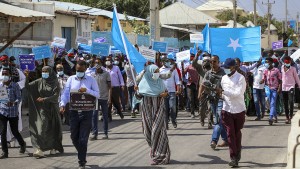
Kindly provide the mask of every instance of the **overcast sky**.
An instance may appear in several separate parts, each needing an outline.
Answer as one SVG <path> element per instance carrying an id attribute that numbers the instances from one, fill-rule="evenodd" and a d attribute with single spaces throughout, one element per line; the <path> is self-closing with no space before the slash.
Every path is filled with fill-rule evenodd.
<path id="1" fill-rule="evenodd" d="M 269 0 L 273 3 L 275 1 L 275 4 L 272 5 L 272 9 L 271 12 L 276 19 L 280 20 L 284 20 L 285 18 L 285 0 Z M 297 14 L 298 10 L 300 13 L 300 0 L 287 0 L 288 2 L 288 19 L 296 19 Z M 254 7 L 253 0 L 237 0 L 238 2 L 238 6 L 245 9 L 247 11 L 253 11 Z M 259 13 L 259 15 L 263 15 L 267 14 L 267 5 L 262 5 L 262 2 L 267 3 L 268 0 L 257 0 L 257 10 Z M 209 0 L 179 0 L 192 7 L 196 8 L 204 3 L 208 1 Z"/>

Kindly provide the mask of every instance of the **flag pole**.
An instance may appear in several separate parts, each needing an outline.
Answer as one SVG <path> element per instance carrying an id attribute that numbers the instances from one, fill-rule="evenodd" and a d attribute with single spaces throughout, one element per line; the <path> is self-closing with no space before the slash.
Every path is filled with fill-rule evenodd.
<path id="1" fill-rule="evenodd" d="M 137 86 L 136 79 L 136 78 L 133 72 L 133 68 L 131 63 L 130 58 L 128 51 L 127 46 L 125 42 L 124 36 L 121 25 L 120 24 L 118 15 L 116 5 L 115 3 L 113 4 L 114 10 L 116 13 L 116 17 L 120 32 L 123 44 L 124 44 L 124 47 L 126 55 L 127 56 L 131 71 L 131 72 L 135 86 Z"/>

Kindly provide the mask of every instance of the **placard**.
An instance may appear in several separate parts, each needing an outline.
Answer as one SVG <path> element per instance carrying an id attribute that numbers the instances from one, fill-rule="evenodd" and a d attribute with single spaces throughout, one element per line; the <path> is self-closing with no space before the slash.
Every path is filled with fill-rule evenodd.
<path id="1" fill-rule="evenodd" d="M 46 45 L 45 46 L 41 46 L 32 48 L 32 50 L 35 56 L 35 60 L 39 60 L 41 59 L 48 58 L 52 57 L 52 53 L 50 47 L 51 46 Z"/>
<path id="2" fill-rule="evenodd" d="M 139 48 L 140 53 L 147 58 L 153 58 L 154 59 L 156 55 L 156 51 L 151 49 L 145 48 L 141 48 L 143 47 Z"/>
<path id="3" fill-rule="evenodd" d="M 203 34 L 201 33 L 197 34 L 190 34 L 190 42 L 193 43 L 204 43 L 204 41 Z"/>
<path id="4" fill-rule="evenodd" d="M 30 71 L 34 71 L 35 69 L 35 56 L 33 55 L 24 54 L 20 54 L 19 56 L 20 68 L 22 71 L 26 70 L 26 69 Z"/>
<path id="5" fill-rule="evenodd" d="M 70 102 L 69 106 L 70 110 L 83 111 L 87 111 L 96 110 L 97 108 L 97 99 L 93 96 L 89 94 L 85 93 L 77 92 L 71 92 L 70 95 Z"/>
<path id="6" fill-rule="evenodd" d="M 274 42 L 272 42 L 272 49 L 274 50 L 283 48 L 283 42 L 281 39 L 280 41 Z"/>
<path id="7" fill-rule="evenodd" d="M 152 49 L 159 52 L 163 53 L 167 52 L 167 43 L 165 42 L 159 42 L 155 41 L 154 43 L 153 41 L 153 45 Z"/>
<path id="8" fill-rule="evenodd" d="M 293 53 L 290 57 L 295 61 L 298 59 L 299 59 L 300 55 L 300 49 L 299 49 Z"/>
<path id="9" fill-rule="evenodd" d="M 52 43 L 51 44 L 52 48 L 53 47 L 65 48 L 66 40 L 65 38 L 54 37 L 54 39 Z"/>
<path id="10" fill-rule="evenodd" d="M 96 55 L 107 56 L 110 54 L 110 48 L 111 50 L 110 44 L 100 43 L 93 43 L 91 47 L 91 53 Z"/>
<path id="11" fill-rule="evenodd" d="M 190 60 L 190 50 L 186 50 L 181 52 L 176 53 L 176 62 L 180 62 L 186 60 Z"/>
<path id="12" fill-rule="evenodd" d="M 9 100 L 7 90 L 5 86 L 1 86 L 0 89 L 0 101 L 8 101 Z"/>
<path id="13" fill-rule="evenodd" d="M 175 53 L 179 52 L 179 49 L 170 47 L 167 48 L 167 53 L 171 53 L 175 52 Z"/>

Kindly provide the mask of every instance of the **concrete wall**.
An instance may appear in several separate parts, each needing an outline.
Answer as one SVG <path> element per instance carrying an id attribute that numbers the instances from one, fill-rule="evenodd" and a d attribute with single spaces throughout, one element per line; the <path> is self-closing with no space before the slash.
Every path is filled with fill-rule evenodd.
<path id="1" fill-rule="evenodd" d="M 298 111 L 293 118 L 291 124 L 291 128 L 288 139 L 287 164 L 287 169 L 291 169 L 293 166 L 293 151 L 294 147 L 296 144 L 296 138 L 299 134 L 300 136 L 300 125 L 299 127 L 300 121 L 300 111 Z M 300 144 L 297 148 L 296 153 L 296 168 L 299 169 L 300 169 Z M 300 142 L 300 138 L 298 141 Z"/>
<path id="2" fill-rule="evenodd" d="M 268 36 L 266 34 L 262 34 L 261 45 L 261 47 L 267 49 L 268 47 Z M 272 43 L 273 42 L 278 41 L 278 35 L 272 35 L 271 34 L 270 39 L 271 45 Z M 272 46 L 269 47 L 272 48 Z"/>
<path id="3" fill-rule="evenodd" d="M 74 47 L 75 47 L 76 33 L 76 24 L 75 17 L 73 16 L 58 14 L 56 14 L 56 18 L 53 21 L 54 25 L 54 29 L 53 36 L 56 37 L 62 37 L 62 27 L 68 27 L 72 28 L 72 33 L 71 46 Z"/>

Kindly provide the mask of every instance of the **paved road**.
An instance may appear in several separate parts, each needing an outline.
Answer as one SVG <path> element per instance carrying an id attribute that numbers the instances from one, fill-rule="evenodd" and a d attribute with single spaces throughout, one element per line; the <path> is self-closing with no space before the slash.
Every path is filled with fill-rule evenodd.
<path id="1" fill-rule="evenodd" d="M 174 130 L 171 126 L 168 134 L 170 142 L 171 154 L 171 163 L 168 165 L 155 167 L 150 165 L 149 148 L 142 133 L 141 118 L 133 119 L 127 116 L 121 121 L 117 116 L 110 126 L 109 140 L 99 140 L 89 143 L 88 149 L 87 168 L 136 169 L 164 168 L 177 169 L 221 169 L 228 168 L 229 153 L 228 148 L 221 148 L 215 151 L 209 147 L 212 130 L 200 126 L 199 120 L 190 118 L 188 113 L 184 112 L 179 112 L 178 123 L 178 128 Z M 261 168 L 279 168 L 285 168 L 286 163 L 287 140 L 290 127 L 284 123 L 284 117 L 280 116 L 279 123 L 269 127 L 266 117 L 263 121 L 254 121 L 254 117 L 248 117 L 243 130 L 243 139 L 242 143 L 243 145 L 242 158 L 240 164 L 240 168 L 252 168 L 256 169 Z M 65 149 L 65 153 L 60 155 L 47 156 L 47 158 L 37 159 L 30 157 L 33 151 L 32 147 L 28 148 L 25 155 L 18 155 L 18 148 L 11 148 L 9 151 L 10 158 L 0 161 L 0 169 L 14 169 L 18 168 L 23 169 L 58 169 L 77 168 L 77 155 L 71 141 L 67 126 L 64 126 L 63 143 Z M 27 146 L 31 146 L 30 140 L 28 136 L 28 128 L 22 133 L 26 138 Z M 29 123 L 26 115 L 23 119 L 24 123 Z M 102 127 L 102 121 L 98 124 Z"/>

